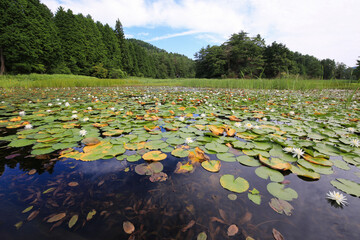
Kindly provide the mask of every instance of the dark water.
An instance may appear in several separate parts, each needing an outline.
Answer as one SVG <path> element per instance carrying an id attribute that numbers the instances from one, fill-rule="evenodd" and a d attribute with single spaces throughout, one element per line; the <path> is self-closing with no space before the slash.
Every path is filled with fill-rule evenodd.
<path id="1" fill-rule="evenodd" d="M 281 232 L 286 239 L 360 239 L 360 203 L 359 198 L 348 196 L 348 206 L 341 208 L 333 206 L 325 197 L 327 192 L 334 189 L 330 184 L 330 180 L 340 176 L 352 180 L 359 181 L 359 177 L 351 171 L 344 171 L 334 167 L 334 174 L 330 176 L 322 175 L 320 181 L 306 181 L 291 174 L 284 177 L 290 182 L 289 186 L 298 192 L 299 198 L 290 202 L 294 208 L 292 216 L 281 215 L 272 210 L 268 204 L 272 196 L 266 191 L 266 185 L 270 182 L 256 176 L 253 167 L 247 167 L 237 163 L 222 162 L 222 167 L 219 173 L 211 173 L 198 166 L 193 173 L 179 174 L 174 173 L 179 158 L 170 156 L 162 162 L 168 178 L 165 182 L 149 182 L 149 176 L 141 176 L 134 172 L 135 166 L 143 162 L 130 163 L 113 159 L 84 162 L 72 160 L 58 160 L 55 154 L 42 159 L 29 158 L 29 149 L 8 149 L 2 146 L 0 165 L 2 174 L 0 178 L 0 239 L 69 239 L 195 239 L 199 233 L 205 231 L 209 239 L 245 239 L 247 235 L 257 239 L 273 239 L 272 230 L 274 228 Z M 249 181 L 250 189 L 257 188 L 263 197 L 260 207 L 247 198 L 247 193 L 237 194 L 238 198 L 234 201 L 229 200 L 227 196 L 230 192 L 222 188 L 218 181 L 224 173 L 243 177 Z M 62 222 L 47 223 L 48 216 L 65 212 L 66 216 Z M 129 221 L 135 225 L 135 232 L 130 236 L 123 231 L 123 221 Z M 232 224 L 239 226 L 239 233 L 233 237 L 227 237 L 227 229 Z M 68 220 L 77 213 L 80 218 L 73 228 L 69 229 Z M 87 222 L 86 216 L 94 208 L 97 214 Z M 40 211 L 33 220 L 26 220 L 32 211 Z M 192 219 L 196 224 L 188 229 L 183 229 Z M 26 213 L 21 212 L 29 206 L 34 206 L 32 210 Z M 68 182 L 78 182 L 78 186 L 72 187 L 68 186 Z M 23 224 L 18 230 L 14 225 L 23 220 Z M 42 193 L 49 188 L 56 188 L 51 193 Z M 38 171 L 32 175 L 27 174 L 32 168 Z M 129 166 L 129 172 L 123 171 Z"/>

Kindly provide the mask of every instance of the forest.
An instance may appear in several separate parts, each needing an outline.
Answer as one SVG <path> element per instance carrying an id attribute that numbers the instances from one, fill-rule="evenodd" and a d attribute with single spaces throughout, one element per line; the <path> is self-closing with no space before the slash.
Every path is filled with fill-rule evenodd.
<path id="1" fill-rule="evenodd" d="M 27 74 L 31 73 L 68 74 L 94 76 L 100 78 L 124 78 L 128 76 L 159 78 L 275 78 L 290 76 L 301 76 L 305 78 L 324 79 L 360 79 L 360 59 L 355 69 L 331 59 L 320 60 L 313 56 L 303 54 L 289 50 L 284 44 L 274 42 L 270 45 L 266 45 L 265 41 L 259 34 L 252 38 L 244 31 L 232 35 L 229 40 L 219 46 L 207 46 L 195 53 L 195 61 L 181 54 L 167 52 L 141 40 L 133 39 L 126 39 L 121 21 L 117 20 L 114 28 L 93 19 L 90 15 L 74 14 L 71 9 L 66 10 L 60 7 L 54 15 L 46 5 L 42 4 L 39 0 L 1 0 L 0 5 L 0 57 L 1 63 L 0 74 Z"/>

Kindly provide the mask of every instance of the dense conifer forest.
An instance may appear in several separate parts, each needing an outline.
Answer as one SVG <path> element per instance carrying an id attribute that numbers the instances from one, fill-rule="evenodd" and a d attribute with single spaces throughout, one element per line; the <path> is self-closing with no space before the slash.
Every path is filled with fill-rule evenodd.
<path id="1" fill-rule="evenodd" d="M 0 55 L 1 65 L 0 74 L 26 74 L 31 73 L 70 74 L 94 76 L 100 78 L 123 78 L 128 76 L 159 78 L 274 78 L 293 75 L 319 79 L 358 79 L 360 75 L 360 60 L 356 69 L 349 67 L 342 63 L 338 63 L 331 59 L 320 60 L 312 56 L 291 51 L 283 44 L 275 42 L 269 45 L 265 45 L 265 41 L 259 34 L 252 38 L 245 32 L 233 34 L 226 42 L 219 46 L 208 46 L 195 53 L 195 61 L 181 54 L 167 52 L 141 40 L 131 39 L 126 39 L 120 19 L 116 21 L 115 28 L 94 20 L 90 15 L 75 14 L 69 9 L 59 8 L 54 15 L 48 7 L 37 0 L 1 0 L 0 5 Z"/>

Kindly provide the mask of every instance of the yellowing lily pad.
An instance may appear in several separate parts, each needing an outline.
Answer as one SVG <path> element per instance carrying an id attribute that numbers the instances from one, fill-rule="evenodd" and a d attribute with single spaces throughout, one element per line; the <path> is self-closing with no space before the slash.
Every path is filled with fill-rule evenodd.
<path id="1" fill-rule="evenodd" d="M 161 152 L 162 151 L 151 151 L 147 153 L 145 153 L 142 157 L 143 159 L 149 161 L 159 161 L 163 160 L 167 158 L 167 155 L 166 154 Z"/>
<path id="2" fill-rule="evenodd" d="M 212 172 L 216 172 L 220 171 L 221 166 L 221 162 L 218 160 L 207 160 L 209 161 L 205 161 L 201 163 L 201 166 L 208 171 Z"/>

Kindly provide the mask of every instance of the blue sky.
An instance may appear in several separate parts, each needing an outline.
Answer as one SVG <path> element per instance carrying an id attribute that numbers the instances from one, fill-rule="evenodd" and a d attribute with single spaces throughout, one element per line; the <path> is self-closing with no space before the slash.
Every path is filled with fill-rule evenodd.
<path id="1" fill-rule="evenodd" d="M 194 54 L 207 45 L 219 45 L 225 41 L 234 33 L 244 30 L 252 37 L 260 33 L 268 45 L 275 41 L 285 44 L 289 49 L 314 56 L 320 59 L 329 58 L 339 62 L 343 62 L 349 66 L 355 66 L 356 62 L 360 55 L 360 29 L 357 25 L 360 21 L 360 0 L 354 0 L 206 0 L 40 0 L 45 4 L 55 13 L 58 7 L 70 8 L 75 13 L 90 14 L 96 20 L 114 27 L 116 19 L 120 19 L 124 27 L 124 31 L 127 37 L 131 37 L 145 41 L 170 52 L 176 52 L 193 58 Z"/>

